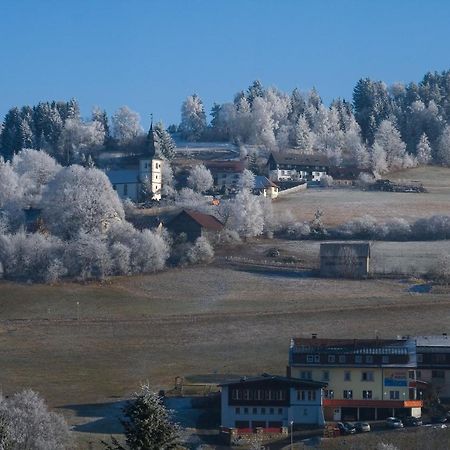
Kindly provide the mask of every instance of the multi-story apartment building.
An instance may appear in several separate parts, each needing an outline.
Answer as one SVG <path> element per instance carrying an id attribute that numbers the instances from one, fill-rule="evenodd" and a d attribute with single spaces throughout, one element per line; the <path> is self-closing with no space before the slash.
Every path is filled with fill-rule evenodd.
<path id="1" fill-rule="evenodd" d="M 416 343 L 414 339 L 318 339 L 314 334 L 312 338 L 292 338 L 289 354 L 288 376 L 305 380 L 316 380 L 325 382 L 329 385 L 324 392 L 323 408 L 326 420 L 378 420 L 394 415 L 406 415 L 421 416 L 422 401 L 418 396 L 416 386 Z"/>
<path id="2" fill-rule="evenodd" d="M 427 383 L 430 389 L 442 399 L 450 399 L 450 339 L 446 333 L 441 335 L 421 336 L 412 337 L 416 340 L 417 354 L 417 379 Z"/>

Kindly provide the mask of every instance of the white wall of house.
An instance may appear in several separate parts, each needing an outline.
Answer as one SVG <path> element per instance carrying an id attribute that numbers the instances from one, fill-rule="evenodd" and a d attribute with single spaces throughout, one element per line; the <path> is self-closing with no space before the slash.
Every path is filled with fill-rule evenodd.
<path id="1" fill-rule="evenodd" d="M 315 390 L 315 398 L 310 400 L 306 398 L 305 400 L 299 399 L 295 388 L 290 388 L 290 406 L 275 406 L 270 404 L 254 406 L 242 404 L 232 405 L 228 405 L 228 387 L 223 385 L 221 393 L 221 426 L 229 428 L 234 428 L 237 421 L 248 421 L 251 428 L 253 421 L 266 422 L 266 427 L 268 427 L 270 422 L 281 422 L 283 426 L 288 427 L 292 420 L 295 424 L 301 424 L 322 425 L 325 423 L 322 405 L 322 389 Z"/>
<path id="2" fill-rule="evenodd" d="M 140 183 L 134 182 L 136 183 L 121 183 L 113 184 L 113 188 L 121 199 L 129 199 L 136 203 L 139 199 Z"/>

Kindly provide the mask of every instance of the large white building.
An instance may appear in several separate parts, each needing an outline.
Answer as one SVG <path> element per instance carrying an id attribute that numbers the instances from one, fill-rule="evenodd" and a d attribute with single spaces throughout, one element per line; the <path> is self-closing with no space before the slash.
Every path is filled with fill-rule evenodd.
<path id="1" fill-rule="evenodd" d="M 322 406 L 323 388 L 328 385 L 323 382 L 319 382 L 264 374 L 258 377 L 247 378 L 247 377 L 221 384 L 221 426 L 227 428 L 247 429 L 266 428 L 276 428 L 289 427 L 292 421 L 294 425 L 308 424 L 313 425 L 324 425 L 324 418 Z"/>
<path id="2" fill-rule="evenodd" d="M 105 171 L 113 187 L 121 199 L 129 199 L 135 202 L 140 202 L 148 200 L 155 200 L 159 201 L 161 198 L 162 176 L 162 167 L 163 161 L 155 146 L 154 131 L 151 123 L 146 142 L 145 150 L 142 154 L 126 159 L 127 162 L 119 168 Z"/>

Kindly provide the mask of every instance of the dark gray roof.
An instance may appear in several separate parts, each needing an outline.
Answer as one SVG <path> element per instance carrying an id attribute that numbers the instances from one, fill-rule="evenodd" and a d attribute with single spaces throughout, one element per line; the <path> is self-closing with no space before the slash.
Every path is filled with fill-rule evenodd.
<path id="1" fill-rule="evenodd" d="M 305 380 L 297 378 L 266 374 L 262 374 L 261 376 L 251 377 L 243 377 L 240 379 L 227 381 L 218 385 L 221 386 L 225 386 L 239 384 L 248 384 L 265 382 L 270 381 L 281 383 L 293 387 L 310 387 L 319 389 L 327 386 L 327 383 L 310 380 Z"/>
<path id="2" fill-rule="evenodd" d="M 273 153 L 268 157 L 273 159 L 277 164 L 290 165 L 320 166 L 330 166 L 330 162 L 328 158 L 324 155 L 320 154 L 303 154 L 281 153 Z"/>
<path id="3" fill-rule="evenodd" d="M 111 184 L 130 184 L 139 182 L 139 171 L 131 169 L 119 169 L 115 170 L 110 170 L 106 172 L 106 174 L 110 180 Z"/>
<path id="4" fill-rule="evenodd" d="M 264 176 L 255 176 L 254 190 L 255 189 L 262 189 L 272 187 L 278 187 L 277 185 Z"/>
<path id="5" fill-rule="evenodd" d="M 370 243 L 356 243 L 343 242 L 339 243 L 320 243 L 320 256 L 333 257 L 339 257 L 342 251 L 348 249 L 355 253 L 358 257 L 370 257 Z"/>

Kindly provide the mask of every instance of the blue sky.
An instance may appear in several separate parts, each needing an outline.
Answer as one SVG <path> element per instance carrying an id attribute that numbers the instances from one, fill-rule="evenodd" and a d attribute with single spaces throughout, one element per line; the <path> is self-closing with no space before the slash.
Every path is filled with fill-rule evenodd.
<path id="1" fill-rule="evenodd" d="M 255 79 L 287 91 L 297 87 L 305 91 L 315 86 L 326 102 L 338 96 L 350 99 L 353 87 L 359 78 L 366 76 L 391 83 L 397 81 L 419 81 L 426 71 L 450 69 L 450 2 L 443 0 L 329 0 L 164 0 L 0 0 L 0 118 L 14 105 L 34 104 L 41 100 L 78 98 L 85 116 L 95 104 L 105 108 L 110 115 L 124 103 L 140 113 L 145 127 L 150 113 L 167 124 L 180 121 L 180 104 L 188 94 L 199 93 L 209 113 L 213 101 L 222 102 L 231 100 L 236 92 L 245 88 Z"/>

